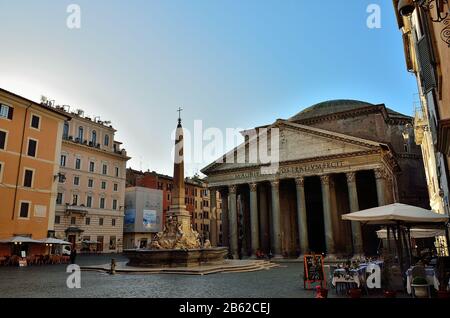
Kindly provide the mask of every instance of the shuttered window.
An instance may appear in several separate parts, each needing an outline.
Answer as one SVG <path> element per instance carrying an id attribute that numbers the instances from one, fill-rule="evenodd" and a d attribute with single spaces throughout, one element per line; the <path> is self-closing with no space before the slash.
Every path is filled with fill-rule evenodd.
<path id="1" fill-rule="evenodd" d="M 0 131 L 0 149 L 5 149 L 6 142 L 6 138 L 7 134 L 5 131 Z"/>
<path id="2" fill-rule="evenodd" d="M 420 68 L 420 72 L 422 83 L 425 93 L 427 93 L 434 88 L 436 88 L 436 78 L 434 65 L 430 43 L 428 36 L 425 33 L 417 43 L 417 48 L 419 64 Z"/>

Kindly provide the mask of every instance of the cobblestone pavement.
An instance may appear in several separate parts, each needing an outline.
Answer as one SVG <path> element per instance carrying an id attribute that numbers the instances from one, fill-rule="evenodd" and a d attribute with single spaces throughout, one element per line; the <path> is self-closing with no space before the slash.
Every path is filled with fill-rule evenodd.
<path id="1" fill-rule="evenodd" d="M 69 289 L 66 285 L 66 280 L 69 274 L 65 271 L 67 265 L 53 265 L 35 266 L 23 268 L 11 267 L 0 267 L 0 297 L 132 297 L 181 297 L 204 298 L 245 298 L 260 297 L 264 298 L 289 297 L 314 298 L 314 291 L 304 291 L 302 285 L 301 274 L 303 269 L 301 263 L 282 263 L 280 267 L 262 271 L 239 273 L 228 273 L 199 276 L 162 274 L 140 275 L 119 274 L 113 275 L 96 272 L 81 272 L 81 289 Z M 109 263 L 112 256 L 119 261 L 126 261 L 124 257 L 116 255 L 86 256 L 82 255 L 77 258 L 78 265 L 92 265 Z M 329 297 L 336 297 L 335 292 L 330 290 Z"/>

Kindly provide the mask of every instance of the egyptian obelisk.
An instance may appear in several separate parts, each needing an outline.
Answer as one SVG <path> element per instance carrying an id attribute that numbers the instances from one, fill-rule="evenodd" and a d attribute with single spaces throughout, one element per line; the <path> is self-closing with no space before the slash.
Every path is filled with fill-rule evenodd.
<path id="1" fill-rule="evenodd" d="M 171 203 L 169 211 L 167 212 L 167 216 L 178 222 L 181 226 L 182 233 L 189 233 L 191 230 L 191 219 L 190 212 L 186 209 L 185 200 L 185 192 L 184 169 L 184 164 L 183 147 L 184 143 L 183 138 L 183 130 L 181 122 L 181 108 L 178 109 L 179 114 L 178 123 L 176 131 L 175 140 L 174 162 L 173 185 L 174 185 L 172 195 Z"/>

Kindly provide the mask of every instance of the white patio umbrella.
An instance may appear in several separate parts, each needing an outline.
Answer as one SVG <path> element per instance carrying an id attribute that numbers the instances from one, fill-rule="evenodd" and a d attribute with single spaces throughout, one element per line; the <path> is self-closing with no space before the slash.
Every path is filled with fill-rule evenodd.
<path id="1" fill-rule="evenodd" d="M 431 238 L 439 236 L 443 236 L 445 235 L 445 231 L 444 230 L 436 229 L 430 229 L 412 228 L 410 231 L 411 238 L 421 239 L 424 238 Z M 387 237 L 387 229 L 377 230 L 377 237 L 380 239 L 386 239 Z"/>
<path id="2" fill-rule="evenodd" d="M 45 244 L 65 245 L 69 245 L 73 244 L 67 241 L 62 240 L 54 238 L 46 238 L 39 241 Z"/>
<path id="3" fill-rule="evenodd" d="M 36 240 L 35 240 L 28 237 L 16 236 L 6 239 L 0 240 L 0 243 L 38 243 L 38 244 L 43 242 Z"/>
<path id="4" fill-rule="evenodd" d="M 389 231 L 392 235 L 393 234 L 397 247 L 401 267 L 403 271 L 402 241 L 406 242 L 406 247 L 408 251 L 409 263 L 411 263 L 412 256 L 411 252 L 410 239 L 401 239 L 405 234 L 410 235 L 410 231 L 411 226 L 441 226 L 446 228 L 449 220 L 448 215 L 440 214 L 433 211 L 414 206 L 398 203 L 388 205 L 382 206 L 342 215 L 342 220 L 356 221 L 365 224 L 384 225 L 388 228 L 387 236 L 390 237 Z M 401 228 L 401 226 L 406 226 L 408 230 L 406 233 Z M 448 237 L 448 233 L 446 229 L 447 239 Z"/>
<path id="5" fill-rule="evenodd" d="M 343 220 L 357 221 L 369 224 L 376 224 L 380 225 L 387 224 L 396 224 L 399 222 L 403 224 L 424 224 L 443 223 L 448 222 L 449 218 L 448 215 L 440 214 L 433 211 L 414 206 L 398 203 L 382 206 L 342 215 Z"/>

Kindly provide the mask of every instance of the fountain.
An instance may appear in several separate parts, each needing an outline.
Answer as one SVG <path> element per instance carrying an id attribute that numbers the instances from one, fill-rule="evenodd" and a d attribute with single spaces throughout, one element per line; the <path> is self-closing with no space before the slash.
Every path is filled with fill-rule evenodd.
<path id="1" fill-rule="evenodd" d="M 167 213 L 167 218 L 163 232 L 158 233 L 148 249 L 132 249 L 124 250 L 124 255 L 130 259 L 126 266 L 141 267 L 190 267 L 204 265 L 219 265 L 225 263 L 225 257 L 228 252 L 228 247 L 211 247 L 209 240 L 205 240 L 204 244 L 200 244 L 199 235 L 192 227 L 190 212 L 186 210 L 185 199 L 184 166 L 183 149 L 183 131 L 180 113 L 176 131 L 175 148 L 174 177 L 173 175 L 174 185 L 170 209 Z M 180 107 L 179 113 L 183 110 Z"/>

